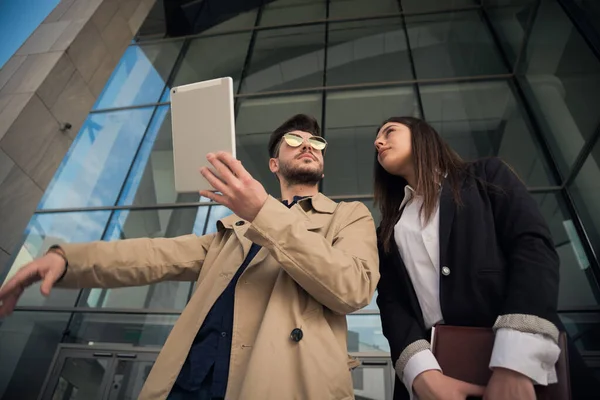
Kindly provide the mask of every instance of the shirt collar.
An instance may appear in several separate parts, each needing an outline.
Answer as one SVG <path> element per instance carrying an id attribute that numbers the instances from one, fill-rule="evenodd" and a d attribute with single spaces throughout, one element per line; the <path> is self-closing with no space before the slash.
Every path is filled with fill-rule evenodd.
<path id="1" fill-rule="evenodd" d="M 411 200 L 415 197 L 415 191 L 411 186 L 407 184 L 404 188 L 404 198 L 399 208 L 400 209 L 401 209 Z M 442 182 L 439 182 L 438 185 L 441 193 L 442 186 Z M 443 176 L 444 180 L 447 176 L 447 173 L 444 173 Z"/>
<path id="2" fill-rule="evenodd" d="M 288 207 L 289 208 L 290 208 L 298 202 L 303 199 L 310 197 L 311 196 L 294 196 L 292 201 L 289 205 L 287 200 L 283 200 L 282 203 Z"/>

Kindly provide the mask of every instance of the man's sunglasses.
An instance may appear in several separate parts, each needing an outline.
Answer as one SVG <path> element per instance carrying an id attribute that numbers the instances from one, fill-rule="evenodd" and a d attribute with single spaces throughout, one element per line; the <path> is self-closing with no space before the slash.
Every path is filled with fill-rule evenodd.
<path id="1" fill-rule="evenodd" d="M 299 135 L 291 133 L 288 133 L 283 136 L 283 138 L 288 145 L 292 147 L 297 147 L 301 146 L 304 142 L 305 138 Z M 319 136 L 312 136 L 307 139 L 312 148 L 322 151 L 326 148 L 327 144 L 326 140 Z"/>

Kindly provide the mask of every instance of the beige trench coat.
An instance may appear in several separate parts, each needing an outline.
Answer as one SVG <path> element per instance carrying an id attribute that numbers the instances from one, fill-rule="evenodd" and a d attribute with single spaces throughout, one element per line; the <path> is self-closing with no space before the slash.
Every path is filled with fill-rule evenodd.
<path id="1" fill-rule="evenodd" d="M 68 271 L 58 286 L 67 287 L 117 287 L 149 284 L 166 280 L 198 281 L 197 288 L 162 349 L 140 395 L 140 399 L 153 400 L 166 399 L 186 358 L 192 343 L 209 310 L 226 287 L 243 261 L 253 242 L 263 246 L 244 272 L 236 285 L 231 357 L 226 399 L 261 400 L 329 400 L 354 398 L 347 351 L 347 328 L 345 314 L 361 309 L 370 302 L 379 279 L 375 226 L 371 214 L 361 202 L 336 203 L 319 193 L 311 199 L 304 199 L 290 209 L 270 196 L 252 224 L 233 215 L 218 221 L 218 233 L 201 237 L 190 235 L 174 238 L 142 239 L 62 245 L 69 261 Z M 298 342 L 291 340 L 290 333 L 295 327 L 303 330 L 303 338 Z"/>

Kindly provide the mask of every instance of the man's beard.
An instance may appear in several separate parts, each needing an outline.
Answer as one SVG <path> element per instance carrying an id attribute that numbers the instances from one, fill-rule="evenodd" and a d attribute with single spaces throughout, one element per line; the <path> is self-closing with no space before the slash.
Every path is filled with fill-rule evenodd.
<path id="1" fill-rule="evenodd" d="M 323 173 L 323 168 L 314 169 L 294 168 L 288 163 L 280 163 L 280 173 L 282 177 L 290 186 L 297 185 L 316 185 L 322 179 Z"/>

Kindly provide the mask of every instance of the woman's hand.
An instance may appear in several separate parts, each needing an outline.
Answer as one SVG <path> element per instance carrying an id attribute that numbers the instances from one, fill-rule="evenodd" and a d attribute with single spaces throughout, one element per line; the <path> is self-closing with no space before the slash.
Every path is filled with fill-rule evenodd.
<path id="1" fill-rule="evenodd" d="M 486 391 L 485 387 L 472 384 L 455 379 L 444 375 L 438 370 L 427 370 L 416 377 L 413 383 L 413 389 L 420 400 L 464 400 L 469 396 L 477 396 L 482 397 Z"/>

